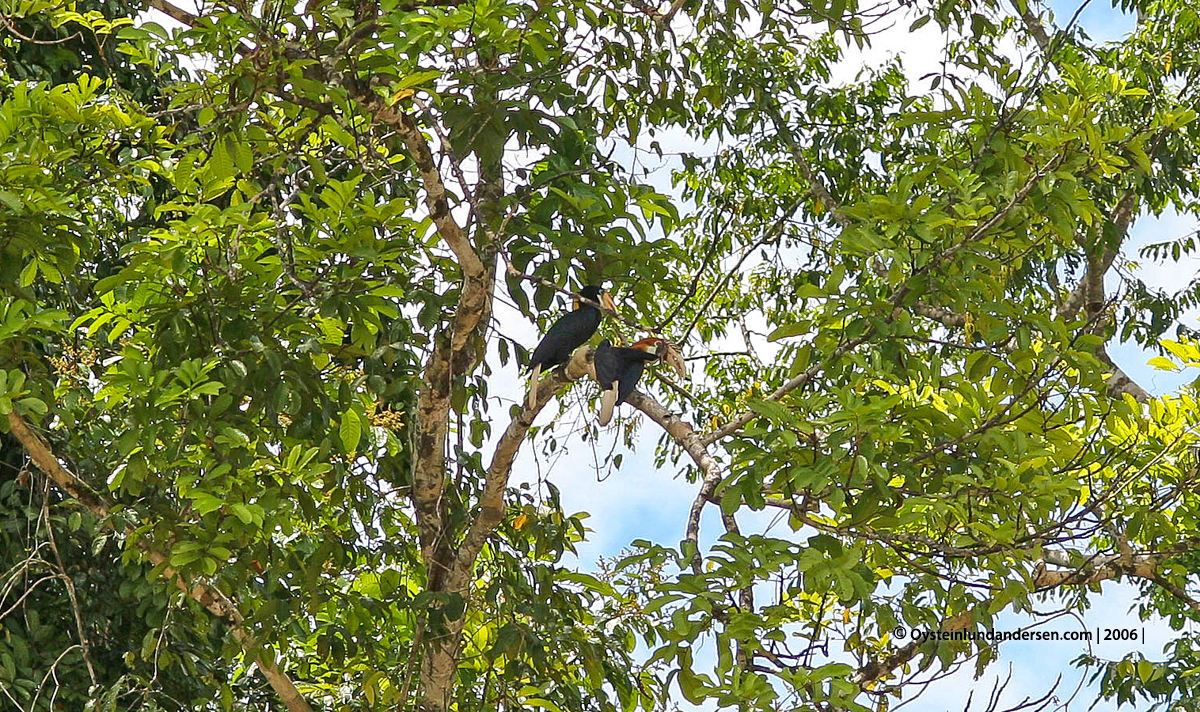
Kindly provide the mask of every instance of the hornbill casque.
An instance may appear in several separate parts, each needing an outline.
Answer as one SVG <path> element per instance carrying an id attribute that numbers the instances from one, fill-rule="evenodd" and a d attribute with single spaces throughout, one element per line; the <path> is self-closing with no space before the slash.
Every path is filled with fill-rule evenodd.
<path id="1" fill-rule="evenodd" d="M 668 342 L 660 338 L 650 337 L 636 342 L 630 347 L 614 347 L 608 339 L 602 340 L 596 349 L 594 355 L 594 365 L 596 378 L 602 390 L 602 397 L 599 424 L 604 427 L 610 422 L 615 407 L 626 400 L 633 391 L 641 375 L 646 362 L 666 358 L 669 352 Z"/>
<path id="2" fill-rule="evenodd" d="M 536 406 L 538 383 L 542 371 L 567 364 L 576 349 L 588 341 L 599 326 L 602 316 L 600 310 L 592 305 L 581 301 L 576 304 L 575 310 L 559 318 L 549 329 L 533 352 L 530 362 L 532 372 L 527 404 L 531 409 Z M 615 311 L 615 306 L 611 297 L 601 286 L 590 285 L 582 288 L 579 293 L 585 299 L 602 304 L 605 308 Z"/>

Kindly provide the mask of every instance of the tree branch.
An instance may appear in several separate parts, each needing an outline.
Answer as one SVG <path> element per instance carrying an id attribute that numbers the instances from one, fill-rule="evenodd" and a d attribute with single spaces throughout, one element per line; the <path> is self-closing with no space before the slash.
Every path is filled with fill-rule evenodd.
<path id="1" fill-rule="evenodd" d="M 771 101 L 768 105 L 768 111 L 775 125 L 776 131 L 788 146 L 791 157 L 801 175 L 808 184 L 810 192 L 843 230 L 851 225 L 851 219 L 843 213 L 841 204 L 820 181 L 805 157 L 801 148 L 787 127 L 777 103 Z M 938 322 L 949 328 L 962 328 L 966 323 L 966 317 L 949 309 L 928 304 L 919 301 L 911 306 L 912 311 L 920 315 Z M 873 261 L 873 268 L 877 275 L 886 275 L 886 267 L 877 256 Z"/>
<path id="2" fill-rule="evenodd" d="M 165 0 L 147 0 L 147 5 L 152 8 L 160 11 L 175 20 L 189 27 L 193 27 L 197 24 L 199 17 L 188 11 L 176 6 Z"/>
<path id="3" fill-rule="evenodd" d="M 1088 585 L 1127 576 L 1154 581 L 1157 576 L 1157 568 L 1162 561 L 1175 554 L 1171 552 L 1156 552 L 1148 554 L 1134 554 L 1128 557 L 1120 553 L 1095 558 L 1072 570 L 1066 571 L 1049 571 L 1041 564 L 1035 572 L 1033 583 L 1038 592 L 1066 585 Z M 1053 563 L 1053 557 L 1046 557 Z"/>
<path id="4" fill-rule="evenodd" d="M 801 175 L 809 185 L 809 190 L 830 215 L 833 220 L 843 229 L 849 228 L 851 222 L 850 218 L 843 213 L 839 202 L 820 181 L 805 157 L 802 150 L 784 121 L 778 103 L 773 100 L 767 103 L 767 111 L 775 124 L 776 134 L 782 138 L 787 145 L 792 159 Z"/>
<path id="5" fill-rule="evenodd" d="M 451 214 L 450 196 L 426 138 L 412 116 L 384 101 L 368 84 L 345 78 L 323 62 L 320 67 L 327 80 L 345 84 L 350 96 L 372 114 L 373 119 L 393 127 L 403 139 L 420 176 L 426 194 L 425 203 L 441 240 L 452 250 L 462 274 L 461 289 L 453 318 L 434 335 L 434 347 L 426 363 L 417 404 L 413 482 L 410 495 L 415 509 L 421 552 L 427 575 L 427 591 L 461 593 L 465 586 L 460 580 L 472 567 L 477 551 L 466 562 L 454 548 L 455 533 L 448 513 L 446 453 L 451 397 L 456 384 L 476 369 L 484 352 L 480 334 L 490 315 L 494 290 L 497 242 L 483 238 L 483 256 Z M 446 619 L 442 632 L 425 640 L 421 663 L 421 707 L 433 710 L 449 708 L 460 655 L 461 633 L 466 618 Z M 480 545 L 494 529 L 493 516 L 502 516 L 503 485 L 497 492 L 488 494 L 487 508 L 475 523 L 481 527 L 471 538 L 472 546 Z M 503 189 L 496 170 L 485 189 L 494 192 Z M 493 513 L 493 497 L 500 500 L 498 513 Z"/>
<path id="6" fill-rule="evenodd" d="M 147 5 L 152 8 L 158 10 L 173 19 L 190 28 L 197 28 L 200 24 L 200 16 L 196 15 L 165 0 L 147 0 Z M 239 40 L 234 46 L 233 50 L 239 57 L 246 57 L 254 53 L 254 49 Z"/>
<path id="7" fill-rule="evenodd" d="M 1041 562 L 1034 571 L 1032 582 L 1036 593 L 1071 585 L 1089 585 L 1126 576 L 1152 581 L 1178 598 L 1194 612 L 1200 613 L 1200 605 L 1183 590 L 1158 576 L 1158 567 L 1168 558 L 1195 547 L 1194 541 L 1164 550 L 1131 555 L 1124 552 L 1094 558 L 1069 571 L 1048 571 Z M 863 666 L 850 678 L 856 685 L 865 686 L 878 682 L 915 657 L 928 640 L 915 640 L 885 657 Z M 942 623 L 940 630 L 946 632 L 965 630 L 973 626 L 973 609 L 951 617 Z M 1043 558 L 1052 565 L 1070 565 L 1070 552 L 1048 551 Z M 982 601 L 975 607 L 987 610 L 988 602 Z"/>
<path id="8" fill-rule="evenodd" d="M 859 669 L 851 678 L 852 683 L 861 686 L 866 686 L 876 682 L 889 675 L 892 671 L 908 662 L 917 654 L 926 641 L 922 639 L 917 639 L 881 659 L 872 662 Z M 938 629 L 943 632 L 953 632 L 967 629 L 973 625 L 973 609 L 960 613 L 945 620 Z"/>
<path id="9" fill-rule="evenodd" d="M 368 107 L 376 118 L 396 128 L 403 139 L 416 165 L 426 192 L 426 206 L 441 238 L 454 253 L 466 280 L 483 280 L 486 272 L 484 264 L 468 238 L 450 213 L 449 195 L 435 162 L 427 141 L 414 120 L 407 114 L 383 103 L 381 98 L 373 94 L 363 96 L 360 92 L 352 91 L 356 99 Z"/>
<path id="10" fill-rule="evenodd" d="M 50 481 L 48 478 L 43 489 L 42 504 L 42 516 L 45 523 L 47 535 L 47 541 L 52 552 L 70 601 L 80 643 L 81 653 L 88 671 L 92 685 L 97 685 L 97 677 L 91 657 L 91 645 L 87 637 L 76 589 L 73 581 L 66 568 L 55 539 L 56 535 L 53 527 L 49 509 L 49 501 Z"/>
<path id="11" fill-rule="evenodd" d="M 464 585 L 478 555 L 485 543 L 503 519 L 505 508 L 504 498 L 513 463 L 536 417 L 564 386 L 585 376 L 594 376 L 593 347 L 584 347 L 576 350 L 565 368 L 556 370 L 539 382 L 536 406 L 532 408 L 526 407 L 524 398 L 497 444 L 488 470 L 479 506 L 479 513 L 461 544 L 456 558 L 454 574 L 448 584 L 448 590 L 455 590 L 454 586 Z"/>
<path id="12" fill-rule="evenodd" d="M 674 0 L 666 12 L 660 15 L 656 18 L 656 21 L 661 28 L 666 29 L 673 18 L 686 2 L 686 0 Z"/>
<path id="13" fill-rule="evenodd" d="M 777 401 L 790 392 L 808 383 L 829 363 L 865 342 L 874 334 L 874 329 L 869 329 L 864 335 L 846 342 L 834 350 L 828 358 L 812 366 L 783 384 L 764 400 Z M 698 437 L 699 443 L 704 447 L 738 431 L 758 415 L 754 410 L 747 410 L 725 424 L 706 434 Z"/>
<path id="14" fill-rule="evenodd" d="M 1124 394 L 1128 394 L 1134 397 L 1138 402 L 1148 402 L 1153 396 L 1137 383 L 1111 359 L 1105 346 L 1102 345 L 1096 349 L 1095 355 L 1108 366 L 1111 376 L 1108 381 L 1109 394 L 1118 397 Z"/>
<path id="15" fill-rule="evenodd" d="M 707 450 L 708 442 L 695 432 L 692 426 L 667 410 L 651 396 L 635 391 L 626 401 L 658 423 L 689 455 L 702 473 L 701 487 L 689 511 L 685 539 L 694 548 L 689 562 L 694 573 L 701 573 L 698 536 L 700 519 L 703 509 L 723 479 L 723 468 Z"/>
<path id="16" fill-rule="evenodd" d="M 446 528 L 444 492 L 446 480 L 445 449 L 451 393 L 455 380 L 469 373 L 478 362 L 479 349 L 470 348 L 471 338 L 489 313 L 494 283 L 494 261 L 490 269 L 451 214 L 449 195 L 425 137 L 412 117 L 388 104 L 367 87 L 349 83 L 348 88 L 352 97 L 369 110 L 376 119 L 395 128 L 402 137 L 417 168 L 426 192 L 426 205 L 439 236 L 455 255 L 463 277 L 461 294 L 450 324 L 435 336 L 435 346 L 425 367 L 417 408 L 416 461 L 412 494 L 416 511 L 423 558 L 432 588 L 436 591 L 440 580 L 453 566 Z"/>
<path id="17" fill-rule="evenodd" d="M 1039 19 L 1032 12 L 1028 7 L 1028 5 L 1014 0 L 1013 4 L 1027 30 L 1043 53 L 1049 55 L 1052 49 L 1050 39 Z"/>
<path id="18" fill-rule="evenodd" d="M 1090 316 L 1094 317 L 1105 301 L 1103 279 L 1118 255 L 1118 249 L 1105 245 L 1102 239 L 1087 253 L 1087 268 L 1082 280 L 1063 301 L 1058 314 L 1065 321 L 1073 321 L 1082 309 L 1087 308 Z M 1112 376 L 1109 381 L 1109 394 L 1118 397 L 1127 393 L 1143 403 L 1152 396 L 1114 363 L 1103 346 L 1097 349 L 1096 355 L 1109 366 Z M 1027 6 L 1013 0 L 1013 5 L 1027 31 L 1049 61 L 1053 61 L 1055 49 L 1041 21 Z M 1136 193 L 1131 188 L 1119 200 L 1112 217 L 1112 223 L 1122 243 L 1134 216 L 1138 201 Z"/>
<path id="19" fill-rule="evenodd" d="M 1103 277 L 1111 267 L 1117 255 L 1117 251 L 1099 241 L 1087 254 L 1087 270 L 1082 280 L 1063 302 L 1059 312 L 1060 317 L 1066 321 L 1073 321 L 1081 309 L 1098 310 L 1105 300 L 1104 295 Z M 1112 217 L 1112 222 L 1118 235 L 1125 236 L 1132 220 L 1137 203 L 1136 193 L 1129 191 L 1119 201 Z"/>
<path id="20" fill-rule="evenodd" d="M 153 564 L 160 568 L 163 576 L 175 583 L 178 588 L 214 615 L 226 621 L 235 637 L 291 712 L 313 712 L 290 678 L 272 662 L 257 654 L 262 647 L 250 632 L 245 629 L 244 620 L 235 603 L 217 588 L 198 581 L 190 583 L 168 564 L 170 557 L 139 539 L 136 544 Z M 22 444 L 35 464 L 60 488 L 113 528 L 113 524 L 109 517 L 111 506 L 102 496 L 60 464 L 45 441 L 31 430 L 22 417 L 14 411 L 9 413 L 8 421 L 11 432 Z"/>

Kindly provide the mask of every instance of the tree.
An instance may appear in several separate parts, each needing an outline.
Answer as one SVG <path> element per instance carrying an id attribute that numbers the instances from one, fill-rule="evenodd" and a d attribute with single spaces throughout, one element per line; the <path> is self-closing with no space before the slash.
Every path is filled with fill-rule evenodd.
<path id="1" fill-rule="evenodd" d="M 1200 612 L 1187 583 L 1196 566 L 1195 403 L 1190 390 L 1154 399 L 1106 354 L 1116 336 L 1167 350 L 1160 366 L 1200 365 L 1200 349 L 1186 329 L 1161 342 L 1196 291 L 1170 296 L 1131 279 L 1115 294 L 1106 286 L 1139 215 L 1196 209 L 1196 12 L 1184 1 L 1137 2 L 1138 31 L 1115 45 L 1100 45 L 1028 3 L 786 4 L 407 2 L 204 7 L 202 13 L 151 0 L 182 29 L 36 2 L 8 25 L 9 57 L 30 57 L 31 23 L 79 43 L 80 72 L 7 72 L 0 107 L 0 335 L 6 507 L 33 522 L 19 541 L 56 557 L 45 585 L 18 570 L 31 556 L 5 558 L 16 602 L 0 609 L 9 636 L 54 640 L 44 661 L 0 647 L 0 677 L 19 709 L 48 709 L 66 689 L 54 674 L 61 665 L 98 708 L 135 687 L 142 708 L 258 709 L 273 695 L 290 709 L 656 709 L 672 695 L 747 709 L 885 709 L 935 666 L 993 662 L 997 649 L 984 639 L 897 641 L 897 627 L 954 633 L 990 629 L 1000 611 L 1029 612 L 1043 601 L 1082 611 L 1098 582 L 1122 577 L 1143 583 L 1142 606 L 1182 627 Z M 589 395 L 590 347 L 543 383 L 534 408 L 492 397 L 523 352 L 493 319 L 498 298 L 547 325 L 555 293 L 604 279 L 625 298 L 604 333 L 661 332 L 704 367 L 685 385 L 657 373 L 629 402 L 662 429 L 662 464 L 683 469 L 698 485 L 683 543 L 647 542 L 596 576 L 564 567 L 562 557 L 585 533 L 580 517 L 508 483 L 522 448 L 575 446 L 534 420 L 558 394 Z M 944 70 L 914 94 L 897 62 L 836 82 L 834 63 L 900 19 L 947 36 Z M 1163 660 L 1090 660 L 1108 697 L 1190 703 L 1194 652 L 1185 640 Z M 653 138 L 669 128 L 711 141 L 714 154 L 682 156 L 673 200 L 613 157 L 616 146 L 664 152 Z M 105 587 L 155 600 L 100 646 L 95 644 Z M 789 534 L 752 531 L 747 521 L 765 508 L 786 516 Z M 97 676 L 92 649 L 128 660 L 131 676 Z M 714 547 L 701 548 L 702 513 L 716 507 L 725 532 Z M 1175 259 L 1195 247 L 1188 238 L 1152 248 Z M 702 641 L 717 651 L 711 670 L 693 657 Z M 103 530 L 114 551 L 86 547 Z M 52 636 L 31 623 L 57 616 Z M 253 665 L 270 691 L 246 680 Z"/>

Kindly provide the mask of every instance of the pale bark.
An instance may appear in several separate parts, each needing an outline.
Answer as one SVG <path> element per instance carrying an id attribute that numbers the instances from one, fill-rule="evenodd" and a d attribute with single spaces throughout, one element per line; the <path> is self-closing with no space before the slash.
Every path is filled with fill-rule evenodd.
<path id="1" fill-rule="evenodd" d="M 692 547 L 689 562 L 693 572 L 699 574 L 701 570 L 701 558 L 699 550 L 699 525 L 704 506 L 709 502 L 724 477 L 724 470 L 708 450 L 709 442 L 696 433 L 691 425 L 668 411 L 651 396 L 635 391 L 626 401 L 644 413 L 661 426 L 689 456 L 700 470 L 702 477 L 700 489 L 692 504 L 687 521 L 685 539 Z"/>
<path id="2" fill-rule="evenodd" d="M 537 401 L 533 407 L 523 406 L 513 417 L 497 444 L 487 471 L 487 477 L 479 505 L 479 513 L 459 548 L 453 580 L 457 585 L 464 585 L 479 553 L 487 540 L 502 520 L 505 509 L 504 497 L 513 463 L 536 417 L 563 386 L 593 373 L 592 347 L 577 349 L 566 366 L 543 379 L 539 385 Z"/>
<path id="3" fill-rule="evenodd" d="M 435 347 L 426 365 L 418 398 L 412 495 L 427 578 L 427 590 L 462 594 L 463 584 L 450 580 L 458 567 L 445 496 L 447 484 L 446 442 L 449 429 L 451 397 L 456 382 L 476 369 L 484 349 L 477 343 L 480 327 L 490 312 L 494 281 L 494 259 L 486 265 L 450 214 L 446 190 L 424 137 L 409 116 L 377 103 L 376 117 L 399 116 L 398 126 L 420 171 L 427 194 L 427 206 L 441 238 L 453 251 L 463 272 L 460 296 L 452 321 L 435 336 Z M 454 690 L 464 617 L 446 621 L 446 629 L 429 635 L 425 640 L 421 670 L 420 707 L 427 710 L 447 710 Z"/>

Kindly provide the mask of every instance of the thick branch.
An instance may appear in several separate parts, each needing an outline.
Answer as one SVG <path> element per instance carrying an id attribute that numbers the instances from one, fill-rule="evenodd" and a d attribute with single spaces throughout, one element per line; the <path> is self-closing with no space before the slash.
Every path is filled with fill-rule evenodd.
<path id="1" fill-rule="evenodd" d="M 513 462 L 536 416 L 564 385 L 592 372 L 592 348 L 586 347 L 577 350 L 565 369 L 559 369 L 542 380 L 538 389 L 538 399 L 533 409 L 522 405 L 497 444 L 480 499 L 479 511 L 462 542 L 455 550 L 447 539 L 436 543 L 434 565 L 446 567 L 444 576 L 432 577 L 429 588 L 466 597 L 474 564 L 484 545 L 503 519 L 505 508 L 504 498 Z M 445 621 L 445 627 L 438 636 L 429 638 L 424 646 L 424 655 L 421 664 L 423 710 L 449 709 L 458 664 L 465 617 Z"/>
<path id="2" fill-rule="evenodd" d="M 686 0 L 674 0 L 666 12 L 655 19 L 661 28 L 667 28 L 675 15 L 682 7 Z"/>
<path id="3" fill-rule="evenodd" d="M 288 676 L 271 661 L 254 657 L 261 646 L 243 625 L 244 619 L 234 603 L 218 589 L 202 582 L 188 582 L 168 564 L 168 556 L 139 540 L 136 544 L 144 551 L 148 559 L 161 569 L 163 576 L 175 582 L 179 589 L 231 626 L 231 632 L 249 656 L 254 659 L 263 675 L 291 712 L 313 712 Z M 14 411 L 7 416 L 11 432 L 23 445 L 38 468 L 63 490 L 111 527 L 112 523 L 108 518 L 112 506 L 83 481 L 62 467 L 46 442 L 31 430 L 22 417 Z"/>
<path id="4" fill-rule="evenodd" d="M 494 282 L 494 269 L 488 268 L 450 212 L 449 196 L 426 139 L 411 116 L 388 105 L 368 88 L 350 86 L 352 96 L 370 110 L 376 119 L 396 128 L 404 140 L 415 163 L 426 191 L 426 204 L 440 237 L 453 252 L 463 273 L 462 291 L 451 324 L 436 336 L 436 346 L 424 371 L 424 383 L 418 403 L 417 463 L 414 473 L 413 496 L 418 518 L 423 557 L 432 580 L 445 573 L 451 562 L 436 553 L 438 547 L 447 547 L 443 498 L 446 476 L 444 451 L 453 382 L 473 369 L 479 359 L 477 350 L 468 348 L 471 337 L 489 312 Z"/>
<path id="5" fill-rule="evenodd" d="M 787 145 L 792 159 L 801 175 L 809 185 L 809 190 L 837 224 L 844 229 L 850 227 L 851 221 L 842 211 L 840 204 L 820 181 L 805 157 L 802 150 L 784 121 L 778 105 L 773 101 L 767 103 L 767 110 L 775 125 L 777 135 L 781 137 Z"/>
<path id="6" fill-rule="evenodd" d="M 1088 585 L 1127 576 L 1154 581 L 1157 576 L 1157 568 L 1162 561 L 1173 554 L 1169 552 L 1157 552 L 1150 554 L 1137 554 L 1127 557 L 1120 553 L 1095 558 L 1082 567 L 1067 571 L 1051 571 L 1040 565 L 1033 579 L 1034 586 L 1040 591 L 1067 585 Z"/>
<path id="7" fill-rule="evenodd" d="M 699 468 L 703 477 L 701 487 L 692 505 L 688 518 L 685 540 L 693 547 L 690 564 L 695 573 L 700 574 L 700 561 L 698 536 L 700 519 L 704 506 L 710 499 L 723 478 L 723 469 L 707 450 L 709 442 L 697 434 L 692 426 L 668 411 L 652 397 L 636 391 L 626 400 L 661 426 L 688 454 Z"/>
<path id="8" fill-rule="evenodd" d="M 454 554 L 450 549 L 444 498 L 446 482 L 445 446 L 448 430 L 452 391 L 455 383 L 476 368 L 482 349 L 468 340 L 489 312 L 494 274 L 488 269 L 482 281 L 466 278 L 452 324 L 435 335 L 436 346 L 426 366 L 417 406 L 416 453 L 412 492 L 423 556 L 432 590 L 438 590 L 441 577 L 453 567 Z"/>
<path id="9" fill-rule="evenodd" d="M 370 110 L 376 119 L 394 127 L 403 138 L 416 165 L 426 192 L 426 204 L 441 239 L 454 253 L 463 275 L 462 289 L 452 322 L 435 337 L 436 345 L 425 368 L 424 382 L 418 402 L 417 452 L 412 494 L 417 515 L 423 557 L 433 589 L 453 565 L 446 527 L 444 491 L 446 481 L 445 450 L 451 394 L 455 381 L 475 368 L 481 350 L 472 346 L 472 337 L 489 314 L 494 283 L 494 263 L 489 267 L 481 258 L 464 231 L 451 216 L 449 196 L 427 141 L 412 117 L 387 104 L 367 88 L 350 86 L 352 96 Z"/>
<path id="10" fill-rule="evenodd" d="M 903 665 L 916 656 L 920 649 L 926 642 L 922 639 L 917 639 L 879 660 L 874 661 L 862 667 L 851 677 L 851 681 L 860 686 L 867 686 L 884 678 L 897 668 Z M 953 632 L 967 629 L 973 625 L 973 610 L 968 610 L 946 619 L 938 629 L 943 632 Z"/>
<path id="11" fill-rule="evenodd" d="M 1051 41 L 1042 24 L 1038 18 L 1032 13 L 1027 4 L 1014 1 L 1013 6 L 1017 10 L 1026 29 L 1033 38 L 1042 52 L 1048 55 L 1051 53 Z"/>
<path id="12" fill-rule="evenodd" d="M 173 19 L 189 27 L 195 27 L 199 18 L 190 12 L 174 5 L 164 0 L 147 0 L 147 5 L 162 12 Z"/>
<path id="13" fill-rule="evenodd" d="M 1059 311 L 1060 317 L 1066 321 L 1073 321 L 1081 309 L 1087 307 L 1091 312 L 1100 308 L 1105 301 L 1103 281 L 1103 277 L 1112 266 L 1118 251 L 1100 241 L 1087 253 L 1087 270 L 1082 280 L 1064 301 Z M 1117 234 L 1123 238 L 1126 234 L 1133 217 L 1137 202 L 1135 193 L 1131 191 L 1125 194 L 1119 202 L 1112 216 L 1112 223 Z"/>
<path id="14" fill-rule="evenodd" d="M 422 557 L 431 581 L 445 573 L 448 562 L 438 562 L 436 551 L 439 545 L 445 543 L 445 503 L 443 499 L 446 480 L 445 464 L 445 445 L 447 437 L 451 387 L 454 379 L 448 335 L 443 332 L 435 335 L 436 345 L 426 366 L 418 400 L 415 434 L 415 461 L 411 494 L 416 514 Z"/>
<path id="15" fill-rule="evenodd" d="M 61 466 L 45 442 L 31 430 L 21 416 L 12 410 L 7 417 L 11 431 L 26 449 L 35 465 L 54 481 L 57 486 L 99 517 L 106 517 L 112 506 L 98 493 L 87 484 Z"/>
<path id="16" fill-rule="evenodd" d="M 463 289 L 451 329 L 452 336 L 450 347 L 454 352 L 460 351 L 485 315 L 489 313 L 494 277 L 494 265 L 488 266 L 450 212 L 450 195 L 439 171 L 428 143 L 414 119 L 406 113 L 390 105 L 367 87 L 351 84 L 348 88 L 352 97 L 370 111 L 375 119 L 395 128 L 402 137 L 417 168 L 426 192 L 426 206 L 441 239 L 453 252 L 463 275 Z"/>
<path id="17" fill-rule="evenodd" d="M 455 254 L 465 275 L 470 278 L 482 279 L 484 271 L 484 265 L 465 234 L 451 215 L 448 194 L 427 142 L 416 123 L 409 115 L 385 104 L 376 96 L 363 97 L 356 97 L 371 109 L 376 118 L 398 129 L 417 167 L 426 191 L 426 205 L 441 237 Z"/>
<path id="18" fill-rule="evenodd" d="M 485 240 L 483 257 L 451 214 L 450 197 L 426 139 L 415 120 L 406 113 L 384 102 L 367 84 L 347 82 L 350 95 L 372 113 L 374 119 L 394 127 L 405 142 L 426 190 L 426 207 L 442 241 L 451 249 L 462 272 L 461 290 L 453 319 L 434 336 L 435 345 L 426 364 L 417 409 L 412 496 L 429 590 L 459 592 L 465 587 L 460 579 L 469 571 L 477 551 L 466 564 L 454 549 L 446 493 L 446 446 L 453 388 L 477 367 L 484 350 L 479 332 L 490 316 L 495 277 L 495 246 Z M 421 707 L 429 710 L 448 709 L 460 654 L 461 632 L 465 618 L 447 620 L 443 634 L 426 639 L 421 664 L 422 698 Z M 488 191 L 502 191 L 502 183 L 489 180 Z M 332 79 L 343 80 L 330 69 L 325 69 Z M 495 525 L 479 538 L 480 546 Z M 481 513 L 480 518 L 486 521 L 491 515 Z"/>
<path id="19" fill-rule="evenodd" d="M 594 350 L 589 346 L 576 350 L 565 368 L 556 370 L 539 382 L 536 406 L 529 409 L 522 398 L 520 409 L 514 416 L 496 446 L 488 471 L 479 506 L 479 513 L 459 548 L 454 573 L 447 586 L 448 590 L 455 590 L 454 586 L 464 584 L 481 549 L 503 519 L 505 509 L 504 496 L 514 460 L 538 414 L 557 394 L 566 385 L 588 375 L 594 375 L 592 358 Z"/>
<path id="20" fill-rule="evenodd" d="M 1108 391 L 1110 395 L 1118 397 L 1124 394 L 1129 394 L 1140 402 L 1146 402 L 1152 398 L 1151 394 L 1134 381 L 1131 377 L 1112 360 L 1105 347 L 1101 346 L 1096 351 L 1096 356 L 1109 367 L 1111 375 L 1108 381 Z"/>

